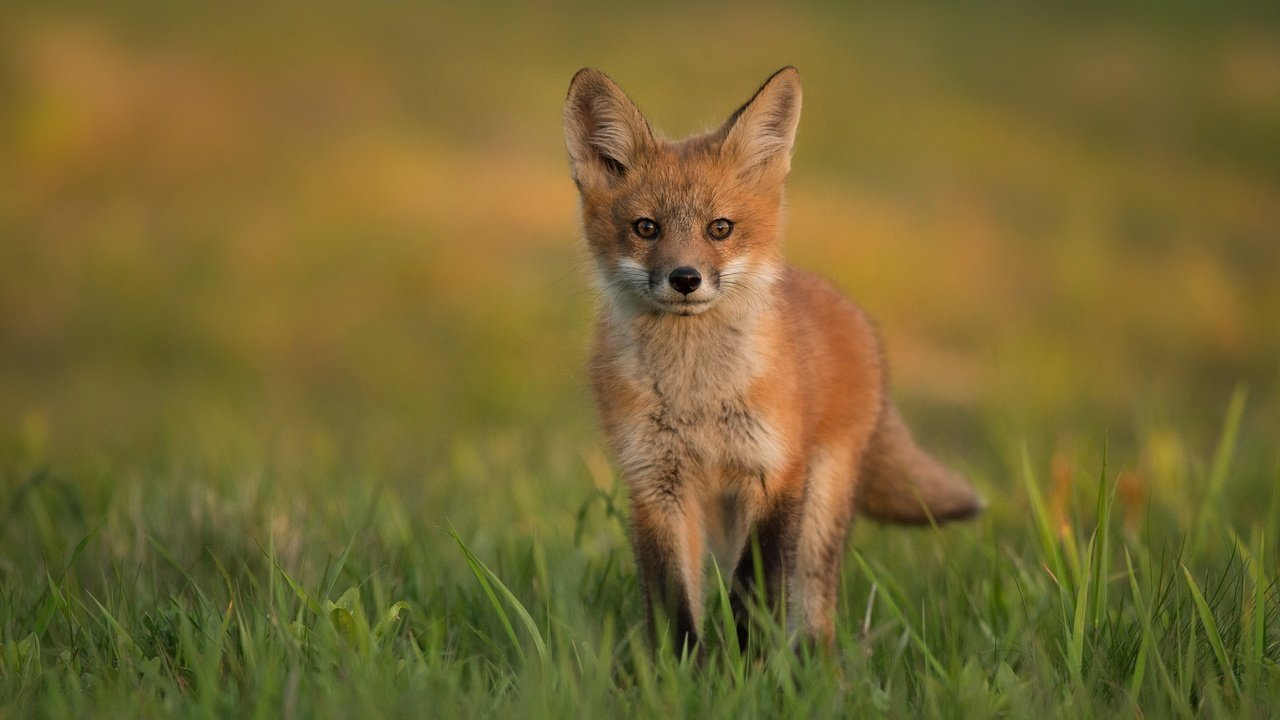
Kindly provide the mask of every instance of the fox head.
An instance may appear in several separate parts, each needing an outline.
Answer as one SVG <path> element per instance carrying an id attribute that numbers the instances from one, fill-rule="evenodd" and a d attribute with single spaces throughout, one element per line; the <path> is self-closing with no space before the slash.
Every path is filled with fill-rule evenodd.
<path id="1" fill-rule="evenodd" d="M 787 66 L 770 77 L 749 101 L 716 130 L 674 142 L 657 135 L 634 103 L 605 74 L 589 68 L 579 71 L 572 80 L 564 108 L 564 124 L 573 177 L 580 192 L 585 236 L 606 293 L 616 306 L 637 313 L 695 315 L 715 309 L 764 301 L 784 267 L 779 246 L 784 180 L 788 172 L 801 106 L 801 88 L 797 69 Z"/>

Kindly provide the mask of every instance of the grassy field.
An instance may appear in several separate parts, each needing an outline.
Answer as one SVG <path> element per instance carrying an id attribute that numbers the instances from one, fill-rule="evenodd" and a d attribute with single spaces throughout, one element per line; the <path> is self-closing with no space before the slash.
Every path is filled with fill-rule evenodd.
<path id="1" fill-rule="evenodd" d="M 1141 3 L 1123 10 L 1031 10 L 1019 4 L 887 9 L 842 4 L 624 7 L 389 4 L 356 10 L 332 3 L 166 4 L 131 1 L 100 10 L 53 2 L 5 9 L 0 27 L 0 717 L 600 717 L 1276 717 L 1280 703 L 1280 12 Z M 858 524 L 844 564 L 837 647 L 829 657 L 796 657 L 778 628 L 761 622 L 755 648 L 737 648 L 719 593 L 708 598 L 710 659 L 699 669 L 646 648 L 627 534 L 625 493 L 597 434 L 583 374 L 593 303 L 558 118 L 568 79 L 583 64 L 605 69 L 673 136 L 716 124 L 782 64 L 799 65 L 807 93 L 789 194 L 788 253 L 796 264 L 824 271 L 880 319 L 902 408 L 926 446 L 973 477 L 991 504 L 976 523 L 921 531 Z"/>

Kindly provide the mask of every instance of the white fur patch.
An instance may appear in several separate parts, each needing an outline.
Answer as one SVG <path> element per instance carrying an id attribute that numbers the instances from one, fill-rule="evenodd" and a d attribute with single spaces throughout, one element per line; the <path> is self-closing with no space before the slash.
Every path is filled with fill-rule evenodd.
<path id="1" fill-rule="evenodd" d="M 622 257 L 611 266 L 602 261 L 597 274 L 596 284 L 606 302 L 606 312 L 613 313 L 621 312 L 624 316 L 634 314 L 644 307 L 642 298 L 647 291 L 649 279 L 649 271 L 641 262 L 629 257 Z"/>

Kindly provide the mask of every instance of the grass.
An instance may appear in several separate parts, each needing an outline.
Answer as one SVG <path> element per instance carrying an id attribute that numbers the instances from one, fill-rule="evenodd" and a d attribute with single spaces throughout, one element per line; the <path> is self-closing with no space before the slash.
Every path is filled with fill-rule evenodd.
<path id="1" fill-rule="evenodd" d="M 1273 717 L 1280 713 L 1280 282 L 1280 101 L 1280 28 L 1274 10 L 1196 4 L 1054 9 L 1007 3 L 929 8 L 818 3 L 711 5 L 380 4 L 162 5 L 132 1 L 96 8 L 51 2 L 10 9 L 0 27 L 0 675 L 0 717 L 674 716 L 1065 717 Z M 857 524 L 844 561 L 836 647 L 829 656 L 797 657 L 781 627 L 762 619 L 751 647 L 737 648 L 721 583 L 709 581 L 704 667 L 646 648 L 627 532 L 625 494 L 596 431 L 583 371 L 592 309 L 559 126 L 559 106 L 571 73 L 589 63 L 614 75 L 658 126 L 678 135 L 719 121 L 779 65 L 802 69 L 806 101 L 789 190 L 788 257 L 827 274 L 881 321 L 900 405 L 925 446 L 975 479 L 991 508 L 973 524 L 912 530 Z"/>
<path id="2" fill-rule="evenodd" d="M 1010 448 L 1010 471 L 1022 475 L 1021 492 L 1005 494 L 991 513 L 971 525 L 913 531 L 861 525 L 845 560 L 836 649 L 829 656 L 797 656 L 782 630 L 764 618 L 751 648 L 739 648 L 723 590 L 709 597 L 708 662 L 702 667 L 647 648 L 626 537 L 621 491 L 597 458 L 511 436 L 459 449 L 420 486 L 368 471 L 376 458 L 288 467 L 288 460 L 241 455 L 256 444 L 231 437 L 201 471 L 184 466 L 194 448 L 178 447 L 168 457 L 100 457 L 83 467 L 68 467 L 28 446 L 9 447 L 6 467 L 24 472 L 8 504 L 0 608 L 0 690 L 6 716 L 399 716 L 419 713 L 535 717 L 617 713 L 644 716 L 828 715 L 957 717 L 1272 716 L 1280 704 L 1280 579 L 1274 565 L 1280 522 L 1274 491 L 1250 501 L 1270 506 L 1250 527 L 1235 528 L 1213 481 L 1216 474 L 1247 482 L 1235 469 L 1243 407 L 1238 394 L 1225 415 L 1218 453 L 1188 476 L 1205 493 L 1172 507 L 1151 500 L 1130 508 L 1117 498 L 1117 474 L 1104 468 L 1094 477 L 1074 468 L 1056 492 L 1036 473 L 1046 459 Z M 452 525 L 426 521 L 437 502 L 457 513 Z M 1256 487 L 1274 487 L 1273 478 L 1256 478 Z"/>

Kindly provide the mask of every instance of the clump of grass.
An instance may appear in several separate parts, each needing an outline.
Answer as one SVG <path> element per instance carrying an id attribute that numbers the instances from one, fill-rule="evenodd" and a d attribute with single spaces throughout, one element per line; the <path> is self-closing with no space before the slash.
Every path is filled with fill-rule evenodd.
<path id="1" fill-rule="evenodd" d="M 845 564 L 836 647 L 828 656 L 795 652 L 779 619 L 760 616 L 748 647 L 739 647 L 723 580 L 712 574 L 703 663 L 647 647 L 629 552 L 620 489 L 595 460 L 555 447 L 497 438 L 482 453 L 456 452 L 444 473 L 456 485 L 482 487 L 504 472 L 506 492 L 456 499 L 444 488 L 425 499 L 443 501 L 457 525 L 433 525 L 403 515 L 413 484 L 350 484 L 359 464 L 318 461 L 304 480 L 280 478 L 251 501 L 236 493 L 236 480 L 213 478 L 177 493 L 145 492 L 157 479 L 138 474 L 104 495 L 77 489 L 75 466 L 40 465 L 5 533 L 0 599 L 0 695 L 15 715 L 256 715 L 297 717 L 416 714 L 476 714 L 538 717 L 595 714 L 734 716 L 745 714 L 958 717 L 1051 715 L 1181 717 L 1224 714 L 1267 716 L 1280 705 L 1280 579 L 1273 566 L 1278 518 L 1273 511 L 1243 534 L 1233 530 L 1230 508 L 1249 499 L 1232 488 L 1268 486 L 1235 470 L 1243 405 L 1233 399 L 1212 461 L 1199 473 L 1206 489 L 1187 526 L 1170 526 L 1153 496 L 1138 527 L 1119 516 L 1113 448 L 1102 453 L 1093 482 L 1072 482 L 1063 516 L 1056 518 L 1034 469 L 1046 463 L 1022 449 L 1022 493 L 1010 491 L 976 524 L 919 531 L 858 527 Z M 196 496 L 210 491 L 203 504 L 224 518 L 225 528 L 201 528 L 176 522 Z M 344 496 L 344 505 L 283 521 L 304 492 Z M 103 477 L 129 477 L 127 459 L 107 462 Z M 571 490 L 583 500 L 562 502 Z"/>

